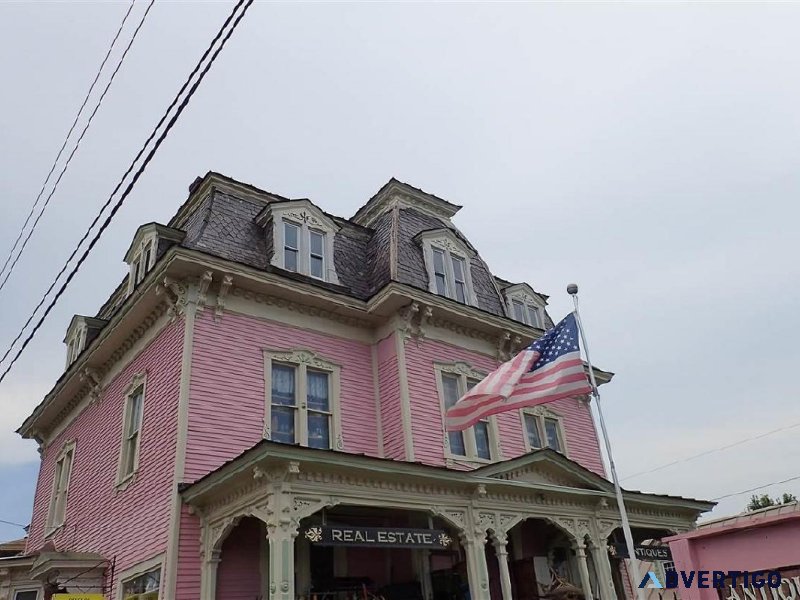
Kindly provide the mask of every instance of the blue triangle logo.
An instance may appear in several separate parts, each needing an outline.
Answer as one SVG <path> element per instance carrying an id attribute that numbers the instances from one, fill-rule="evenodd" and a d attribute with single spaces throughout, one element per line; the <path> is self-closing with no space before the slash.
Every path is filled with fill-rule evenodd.
<path id="1" fill-rule="evenodd" d="M 640 583 L 638 587 L 641 588 L 650 588 L 663 589 L 663 586 L 656 575 L 653 571 L 648 571 Z"/>

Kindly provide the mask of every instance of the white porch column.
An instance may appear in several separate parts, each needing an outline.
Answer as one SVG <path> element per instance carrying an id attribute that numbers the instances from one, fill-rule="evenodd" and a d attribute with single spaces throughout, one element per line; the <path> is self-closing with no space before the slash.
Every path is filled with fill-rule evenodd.
<path id="1" fill-rule="evenodd" d="M 507 539 L 506 535 L 495 534 L 493 538 L 493 543 L 496 556 L 498 562 L 499 574 L 503 600 L 514 600 L 512 596 L 512 589 L 510 573 L 508 563 Z"/>
<path id="2" fill-rule="evenodd" d="M 269 600 L 295 600 L 295 581 L 294 544 L 298 529 L 287 523 L 281 523 L 280 525 L 268 524 L 269 560 Z"/>
<path id="3" fill-rule="evenodd" d="M 592 600 L 593 596 L 591 588 L 591 584 L 585 550 L 585 544 L 581 541 L 576 541 L 574 545 L 578 564 L 583 592 L 586 600 Z"/>
<path id="4" fill-rule="evenodd" d="M 606 539 L 600 540 L 592 540 L 591 551 L 598 579 L 600 598 L 602 600 L 616 600 L 617 597 L 613 579 Z"/>
<path id="5" fill-rule="evenodd" d="M 216 600 L 217 578 L 218 566 L 220 562 L 220 558 L 221 550 L 214 550 L 209 552 L 209 556 L 202 559 L 201 568 L 201 583 L 200 600 Z"/>
<path id="6" fill-rule="evenodd" d="M 467 563 L 468 581 L 470 589 L 471 598 L 475 600 L 481 600 L 489 597 L 489 591 L 488 570 L 485 553 L 485 546 L 486 536 L 482 532 L 475 535 L 470 535 L 462 534 L 462 544 L 465 550 Z"/>

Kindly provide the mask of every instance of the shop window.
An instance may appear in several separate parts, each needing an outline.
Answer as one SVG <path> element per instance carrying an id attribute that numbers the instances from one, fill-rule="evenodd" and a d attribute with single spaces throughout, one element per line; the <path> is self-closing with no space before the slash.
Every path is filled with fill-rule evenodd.
<path id="1" fill-rule="evenodd" d="M 489 417 L 462 431 L 445 432 L 445 454 L 448 459 L 457 459 L 480 462 L 488 462 L 499 459 L 499 448 L 495 417 Z M 437 366 L 443 420 L 442 424 L 444 428 L 444 414 L 452 406 L 470 389 L 480 381 L 484 375 L 474 371 L 462 362 L 450 365 L 442 364 Z"/>
<path id="2" fill-rule="evenodd" d="M 53 485 L 46 528 L 47 536 L 64 524 L 66 515 L 66 509 L 71 472 L 74 456 L 75 447 L 74 443 L 69 443 L 64 447 L 56 460 L 54 472 Z"/>
<path id="3" fill-rule="evenodd" d="M 549 410 L 542 407 L 535 407 L 531 409 L 525 409 L 521 411 L 527 449 L 529 451 L 545 448 L 549 448 L 566 455 L 565 449 L 564 436 L 561 417 Z"/>
<path id="4" fill-rule="evenodd" d="M 158 600 L 160 587 L 161 570 L 160 567 L 123 580 L 122 585 L 122 592 L 121 596 L 122 600 Z"/>
<path id="5" fill-rule="evenodd" d="M 342 443 L 340 433 L 338 404 L 339 366 L 321 359 L 306 350 L 286 353 L 276 352 L 267 353 L 266 376 L 268 387 L 264 437 L 277 442 L 324 449 L 341 449 Z"/>

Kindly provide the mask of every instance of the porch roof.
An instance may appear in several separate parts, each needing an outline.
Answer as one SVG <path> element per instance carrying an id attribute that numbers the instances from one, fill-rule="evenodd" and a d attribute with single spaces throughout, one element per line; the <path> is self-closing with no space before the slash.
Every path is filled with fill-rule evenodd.
<path id="1" fill-rule="evenodd" d="M 494 463 L 472 470 L 458 470 L 442 466 L 384 458 L 333 450 L 317 449 L 263 440 L 193 483 L 181 485 L 179 490 L 188 504 L 202 503 L 225 483 L 234 483 L 249 475 L 253 468 L 271 464 L 287 463 L 293 461 L 323 469 L 344 470 L 371 477 L 399 477 L 423 482 L 445 484 L 467 489 L 483 486 L 487 490 L 565 494 L 574 496 L 602 498 L 614 503 L 614 488 L 611 482 L 551 449 L 542 449 L 511 459 Z M 694 517 L 713 508 L 714 502 L 674 496 L 645 493 L 637 491 L 624 491 L 625 503 L 696 513 Z M 536 471 L 545 468 L 558 475 L 556 483 L 541 479 L 526 480 L 523 473 Z"/>

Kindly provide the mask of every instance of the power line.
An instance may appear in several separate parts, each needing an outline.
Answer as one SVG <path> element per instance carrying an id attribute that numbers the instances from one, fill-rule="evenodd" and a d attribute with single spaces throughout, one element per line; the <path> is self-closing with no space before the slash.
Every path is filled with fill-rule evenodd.
<path id="1" fill-rule="evenodd" d="M 23 529 L 27 529 L 27 526 L 18 523 L 0 519 L 0 523 L 4 524 L 18 527 Z"/>
<path id="2" fill-rule="evenodd" d="M 132 190 L 138 180 L 175 124 L 213 64 L 251 5 L 254 0 L 239 0 L 228 18 L 220 29 L 187 81 L 187 85 L 232 18 L 244 3 L 244 7 L 241 13 L 237 15 L 230 29 L 225 35 L 220 45 L 212 54 L 210 60 L 200 73 L 199 78 L 193 83 L 186 96 L 178 106 L 177 111 L 170 119 L 163 131 L 126 188 L 98 230 L 35 326 L 0 377 L 1 383 L 37 332 L 81 266 Z M 133 166 L 133 163 L 118 185 L 115 191 L 122 185 L 125 177 Z M 186 86 L 184 84 L 175 101 Z M 110 203 L 114 191 L 105 206 Z M 159 123 L 164 121 L 165 115 Z M 98 218 L 102 213 L 102 208 Z"/>
<path id="3" fill-rule="evenodd" d="M 772 482 L 752 488 L 738 492 L 731 493 L 720 496 L 712 499 L 712 501 L 716 501 L 727 498 L 741 495 L 761 489 L 774 485 L 782 484 L 797 480 L 800 480 L 800 475 L 780 481 Z"/>
<path id="4" fill-rule="evenodd" d="M 53 163 L 29 212 L 9 253 L 0 269 L 0 275 L 2 275 L 12 258 L 17 247 L 51 177 L 75 128 L 108 60 L 130 14 L 133 8 L 135 0 L 132 0 L 119 26 L 88 90 L 68 131 Z"/>
<path id="5" fill-rule="evenodd" d="M 172 110 L 177 104 L 180 98 L 211 52 L 212 48 L 216 44 L 231 21 L 236 10 L 232 11 L 189 75 L 141 148 L 118 183 L 77 244 L 29 317 L 0 359 L 0 365 L 4 362 L 29 325 L 45 302 L 48 296 L 67 269 L 69 264 L 76 255 L 105 211 L 111 203 L 114 196 L 119 190 L 128 175 L 132 172 L 134 167 L 158 132 Z"/>
<path id="6" fill-rule="evenodd" d="M 800 427 L 800 422 L 792 424 L 775 429 L 749 438 L 745 438 L 729 444 L 707 450 L 697 454 L 670 462 L 651 469 L 626 476 L 621 479 L 625 480 L 655 472 L 717 452 L 728 449 L 778 433 L 795 428 Z"/>

